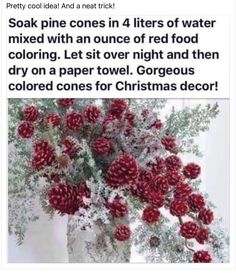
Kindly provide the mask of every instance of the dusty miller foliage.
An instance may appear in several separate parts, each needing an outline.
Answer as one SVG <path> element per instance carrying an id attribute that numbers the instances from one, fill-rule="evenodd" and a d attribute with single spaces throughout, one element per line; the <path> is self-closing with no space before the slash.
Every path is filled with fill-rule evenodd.
<path id="1" fill-rule="evenodd" d="M 106 157 L 103 159 L 94 157 L 86 141 L 81 139 L 81 149 L 78 156 L 73 164 L 74 168 L 68 171 L 69 182 L 76 183 L 81 180 L 86 180 L 87 185 L 91 188 L 92 195 L 90 200 L 84 200 L 90 204 L 89 209 L 80 209 L 77 214 L 85 216 L 78 221 L 71 220 L 70 232 L 74 232 L 79 228 L 85 228 L 93 225 L 93 221 L 111 225 L 108 213 L 103 204 L 104 197 L 111 201 L 118 194 L 128 203 L 131 211 L 129 220 L 136 227 L 133 231 L 131 244 L 135 244 L 139 252 L 145 257 L 147 262 L 191 262 L 192 252 L 183 245 L 187 244 L 182 237 L 178 235 L 179 223 L 171 222 L 163 211 L 162 220 L 157 224 L 151 226 L 143 223 L 140 218 L 141 203 L 135 198 L 125 196 L 122 189 L 111 189 L 105 185 L 102 172 L 103 166 L 115 159 L 115 155 Z M 64 115 L 66 110 L 57 107 L 56 99 L 9 99 L 9 179 L 8 183 L 9 201 L 9 232 L 15 234 L 18 239 L 18 244 L 22 244 L 29 223 L 38 220 L 37 206 L 38 202 L 51 219 L 55 211 L 47 201 L 47 192 L 49 185 L 34 172 L 29 165 L 31 152 L 32 140 L 22 140 L 17 136 L 16 129 L 22 114 L 22 108 L 27 104 L 34 104 L 43 112 L 52 111 Z M 191 153 L 197 156 L 202 156 L 198 146 L 193 141 L 200 133 L 208 130 L 212 119 L 216 118 L 219 111 L 217 104 L 199 105 L 193 108 L 185 108 L 179 111 L 174 110 L 166 116 L 163 134 L 176 137 L 180 144 L 180 153 Z M 228 262 L 228 251 L 229 239 L 226 232 L 222 229 L 220 219 L 211 226 L 211 233 L 209 247 L 214 256 L 216 262 Z M 136 143 L 138 149 L 134 150 L 133 139 L 128 139 L 118 134 L 117 139 L 116 156 L 121 148 L 127 152 L 132 151 L 141 167 L 162 153 L 162 150 L 147 157 L 146 149 L 141 149 L 140 143 Z M 165 109 L 166 99 L 131 99 L 129 103 L 129 109 L 139 117 L 144 109 L 154 110 L 156 118 Z M 106 100 L 77 99 L 75 109 L 82 110 L 86 104 L 94 103 L 99 105 L 104 113 L 106 109 Z M 153 236 L 159 237 L 160 243 L 158 247 L 150 247 L 149 239 Z M 54 129 L 49 132 L 52 142 L 56 142 L 59 134 L 58 129 Z M 137 131 L 145 132 L 144 125 L 140 118 L 137 123 Z M 196 191 L 199 187 L 201 180 L 195 180 L 192 186 Z M 157 143 L 148 142 L 149 149 Z M 206 197 L 208 206 L 214 206 Z M 41 131 L 42 137 L 50 137 L 45 135 Z M 188 243 L 188 248 L 192 247 L 192 243 Z M 161 138 L 162 134 L 157 136 Z"/>

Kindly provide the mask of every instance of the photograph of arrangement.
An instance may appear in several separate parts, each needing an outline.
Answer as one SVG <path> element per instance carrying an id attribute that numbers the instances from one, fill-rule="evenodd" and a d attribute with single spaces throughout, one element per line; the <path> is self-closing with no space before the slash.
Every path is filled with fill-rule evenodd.
<path id="1" fill-rule="evenodd" d="M 168 100 L 160 99 L 63 99 L 9 99 L 9 168 L 8 197 L 9 203 L 8 216 L 10 237 L 18 238 L 14 248 L 9 248 L 9 256 L 13 256 L 12 252 L 22 245 L 31 226 L 40 222 L 39 207 L 48 217 L 48 221 L 53 221 L 53 217 L 66 218 L 67 226 L 65 247 L 68 254 L 68 262 L 77 263 L 130 263 L 134 246 L 136 252 L 143 256 L 146 262 L 155 263 L 229 263 L 229 237 L 223 226 L 210 197 L 201 186 L 203 182 L 201 176 L 201 166 L 194 159 L 201 155 L 199 146 L 195 142 L 201 133 L 209 130 L 211 121 L 217 118 L 220 109 L 217 103 L 207 103 L 176 110 L 174 105 L 167 111 L 165 107 Z M 48 232 L 42 225 L 41 233 Z M 185 154 L 189 155 L 190 160 L 186 160 Z M 160 115 L 163 110 L 166 116 Z"/>

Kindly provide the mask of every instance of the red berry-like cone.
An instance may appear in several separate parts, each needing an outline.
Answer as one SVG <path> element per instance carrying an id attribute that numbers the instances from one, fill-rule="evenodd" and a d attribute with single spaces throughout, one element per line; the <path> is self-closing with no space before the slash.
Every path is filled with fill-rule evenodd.
<path id="1" fill-rule="evenodd" d="M 201 209 L 198 215 L 199 220 L 200 220 L 206 225 L 207 225 L 211 224 L 214 219 L 214 215 L 212 211 L 211 210 L 207 208 L 202 208 L 204 209 Z"/>
<path id="2" fill-rule="evenodd" d="M 106 183 L 111 187 L 118 188 L 116 187 L 125 186 L 133 183 L 137 180 L 138 174 L 138 167 L 136 162 L 132 155 L 125 154 L 120 156 L 117 159 L 113 161 L 108 169 L 106 176 Z"/>
<path id="3" fill-rule="evenodd" d="M 126 241 L 130 239 L 131 233 L 129 226 L 122 225 L 118 225 L 115 230 L 114 233 L 114 238 L 115 236 L 116 240 L 121 241 Z"/>
<path id="4" fill-rule="evenodd" d="M 152 172 L 147 171 L 143 170 L 142 170 L 140 171 L 139 172 L 139 181 L 143 181 L 151 183 L 149 182 L 152 181 L 154 177 L 152 173 Z"/>
<path id="5" fill-rule="evenodd" d="M 148 206 L 150 207 L 146 207 L 143 211 L 142 216 L 142 220 L 150 224 L 153 224 L 160 220 L 160 215 L 161 217 L 160 211 L 156 208 L 152 206 Z"/>
<path id="6" fill-rule="evenodd" d="M 44 122 L 47 128 L 48 127 L 57 127 L 59 126 L 61 122 L 61 118 L 58 114 L 54 113 L 47 113 L 45 117 L 44 118 Z"/>
<path id="7" fill-rule="evenodd" d="M 212 257 L 210 255 L 208 251 L 201 250 L 196 252 L 195 252 L 193 256 L 193 262 L 196 263 L 210 263 L 212 261 Z"/>
<path id="8" fill-rule="evenodd" d="M 66 123 L 67 127 L 73 131 L 79 131 L 83 125 L 83 118 L 81 114 L 82 113 L 77 112 L 73 112 L 69 114 L 66 117 Z"/>
<path id="9" fill-rule="evenodd" d="M 23 113 L 23 118 L 25 121 L 36 122 L 34 121 L 38 120 L 39 116 L 40 115 L 37 107 L 33 105 L 28 105 L 24 108 Z"/>
<path id="10" fill-rule="evenodd" d="M 111 202 L 109 202 L 107 206 L 111 215 L 114 217 L 122 217 L 127 215 L 128 213 L 128 206 L 121 198 L 117 197 Z"/>
<path id="11" fill-rule="evenodd" d="M 167 151 L 173 152 L 173 153 L 177 151 L 177 146 L 175 137 L 167 136 L 166 136 L 162 138 L 161 141 L 162 144 Z"/>
<path id="12" fill-rule="evenodd" d="M 33 124 L 32 122 L 24 121 L 18 125 L 17 131 L 20 137 L 25 138 L 30 138 L 32 137 L 34 133 L 34 129 L 35 129 Z"/>
<path id="13" fill-rule="evenodd" d="M 191 211 L 195 212 L 199 212 L 200 210 L 204 208 L 205 204 L 204 197 L 202 195 L 193 193 L 194 194 L 191 194 L 188 198 L 188 204 L 191 210 Z"/>
<path id="14" fill-rule="evenodd" d="M 196 179 L 200 174 L 201 170 L 200 166 L 194 163 L 190 163 L 186 165 L 183 170 L 183 174 L 184 174 L 186 178 L 192 179 Z"/>
<path id="15" fill-rule="evenodd" d="M 196 239 L 198 243 L 203 244 L 208 241 L 209 233 L 208 235 L 208 230 L 203 228 L 199 228 L 198 232 L 195 238 Z"/>
<path id="16" fill-rule="evenodd" d="M 178 200 L 173 200 L 170 205 L 170 213 L 174 216 L 182 216 L 186 215 L 189 211 L 189 209 L 188 205 L 186 201 L 179 200 L 177 199 Z"/>
<path id="17" fill-rule="evenodd" d="M 34 150 L 32 156 L 32 162 L 31 160 L 32 166 L 33 168 L 38 171 L 42 170 L 43 168 L 47 166 L 51 166 L 55 161 L 56 158 L 55 153 L 55 148 L 45 140 L 42 139 L 37 141 L 33 144 L 33 148 Z"/>
<path id="18" fill-rule="evenodd" d="M 186 183 L 178 183 L 176 186 L 175 190 L 174 191 L 174 198 L 177 199 L 186 200 L 191 193 L 192 193 L 192 189 L 191 186 L 190 186 Z"/>
<path id="19" fill-rule="evenodd" d="M 72 184 L 64 182 L 60 182 L 60 183 L 53 184 L 51 188 L 48 191 L 48 200 L 52 207 L 56 209 L 62 213 L 73 214 L 78 210 L 78 204 L 76 201 L 76 186 Z"/>
<path id="20" fill-rule="evenodd" d="M 190 239 L 195 238 L 198 232 L 199 228 L 197 224 L 193 222 L 189 221 L 181 225 L 180 230 L 181 235 L 187 239 Z"/>
<path id="21" fill-rule="evenodd" d="M 101 112 L 101 110 L 95 105 L 90 105 L 86 107 L 83 112 L 83 115 L 85 122 L 92 124 L 96 123 L 100 116 Z"/>
<path id="22" fill-rule="evenodd" d="M 121 118 L 123 114 L 126 109 L 127 105 L 126 101 L 123 99 L 113 99 L 111 102 L 108 112 L 112 115 L 116 117 L 117 119 L 121 119 Z"/>
<path id="23" fill-rule="evenodd" d="M 112 152 L 113 148 L 111 141 L 106 139 L 107 138 L 101 137 L 97 139 L 91 144 L 91 146 L 92 150 L 96 153 L 94 154 L 101 155 L 107 155 Z"/>
<path id="24" fill-rule="evenodd" d="M 165 170 L 166 165 L 165 164 L 165 160 L 163 158 L 159 157 L 156 158 L 154 163 L 150 163 L 152 172 L 156 175 L 163 173 Z"/>
<path id="25" fill-rule="evenodd" d="M 71 158 L 74 157 L 79 150 L 80 148 L 79 142 L 76 138 L 71 136 L 68 136 L 63 140 L 62 145 L 63 149 L 63 153 L 64 153 L 68 154 Z"/>
<path id="26" fill-rule="evenodd" d="M 184 178 L 182 174 L 181 174 L 177 171 L 169 171 L 168 173 L 167 171 L 166 177 L 168 181 L 171 186 L 175 186 L 179 183 L 184 181 Z"/>
<path id="27" fill-rule="evenodd" d="M 145 202 L 145 201 L 147 202 L 148 201 L 148 197 L 151 191 L 150 185 L 148 181 L 139 181 L 135 183 L 132 183 L 130 186 L 130 188 L 131 194 L 137 197 L 139 197 L 140 201 Z"/>
<path id="28" fill-rule="evenodd" d="M 150 192 L 148 195 L 148 202 L 154 207 L 159 208 L 163 206 L 164 204 L 165 199 L 164 198 L 163 194 L 160 192 Z"/>
<path id="29" fill-rule="evenodd" d="M 169 185 L 168 180 L 164 175 L 156 175 L 158 176 L 154 176 L 154 177 L 150 184 L 151 184 L 152 189 L 155 191 L 159 191 L 163 194 L 166 194 L 167 193 L 169 189 Z"/>
<path id="30" fill-rule="evenodd" d="M 130 126 L 133 127 L 134 127 L 136 122 L 135 119 L 135 114 L 133 112 L 127 111 L 125 114 L 125 119 Z"/>
<path id="31" fill-rule="evenodd" d="M 58 105 L 64 108 L 68 108 L 74 104 L 75 99 L 63 98 L 62 99 L 58 99 L 57 101 Z"/>
<path id="32" fill-rule="evenodd" d="M 179 157 L 175 156 L 176 155 L 172 155 L 170 156 L 165 159 L 165 163 L 168 170 L 169 171 L 178 171 L 182 166 L 182 162 Z"/>

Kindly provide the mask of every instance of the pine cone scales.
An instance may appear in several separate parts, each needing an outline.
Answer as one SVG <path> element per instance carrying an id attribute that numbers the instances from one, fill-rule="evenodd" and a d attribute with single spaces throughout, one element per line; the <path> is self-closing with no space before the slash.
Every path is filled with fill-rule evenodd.
<path id="1" fill-rule="evenodd" d="M 73 112 L 69 114 L 66 117 L 66 123 L 67 127 L 73 131 L 79 131 L 80 129 L 83 125 L 83 118 L 81 113 L 77 112 Z"/>
<path id="2" fill-rule="evenodd" d="M 32 162 L 32 167 L 38 171 L 42 170 L 44 167 L 49 166 L 50 166 L 55 162 L 56 158 L 55 151 L 54 147 L 45 140 L 42 139 L 37 141 L 33 144 L 34 151 L 33 152 L 32 159 L 31 164 Z"/>
<path id="3" fill-rule="evenodd" d="M 124 202 L 121 198 L 117 197 L 112 201 L 114 202 L 109 202 L 107 206 L 109 210 L 109 211 L 113 217 L 122 217 L 128 214 L 128 205 L 124 203 Z"/>
<path id="4" fill-rule="evenodd" d="M 213 260 L 212 259 L 209 253 L 208 252 L 208 251 L 201 250 L 196 252 L 195 252 L 193 256 L 193 262 L 196 263 L 209 263 Z"/>
<path id="5" fill-rule="evenodd" d="M 48 113 L 44 118 L 44 122 L 46 126 L 46 127 L 53 126 L 51 127 L 56 127 L 60 125 L 61 121 L 61 117 L 58 114 L 54 113 Z"/>
<path id="6" fill-rule="evenodd" d="M 20 137 L 25 138 L 29 138 L 33 136 L 35 128 L 34 127 L 33 123 L 26 121 L 24 121 L 18 125 L 17 131 Z"/>
<path id="7" fill-rule="evenodd" d="M 60 212 L 62 213 L 73 214 L 81 207 L 86 208 L 86 207 L 83 200 L 84 197 L 89 198 L 90 196 L 90 191 L 87 186 L 85 182 L 81 181 L 79 185 L 77 185 L 69 183 L 62 181 L 58 183 L 53 184 L 51 188 L 49 188 L 48 193 L 48 200 L 52 207 L 56 209 Z"/>
<path id="8" fill-rule="evenodd" d="M 125 241 L 129 240 L 130 236 L 131 236 L 131 232 L 129 227 L 124 225 L 118 225 L 116 228 L 115 232 L 114 230 L 114 238 L 115 236 L 116 240 L 121 241 Z"/>
<path id="9" fill-rule="evenodd" d="M 134 183 L 136 180 L 138 176 L 138 167 L 136 162 L 134 158 L 130 155 L 124 154 L 126 155 L 121 155 L 118 159 L 114 160 L 110 166 L 107 172 L 106 179 L 107 184 L 112 187 L 117 188 L 115 187 L 123 186 Z"/>
<path id="10" fill-rule="evenodd" d="M 59 106 L 63 107 L 64 108 L 68 108 L 74 104 L 75 99 L 63 98 L 62 99 L 58 99 L 57 101 Z"/>
<path id="11" fill-rule="evenodd" d="M 91 145 L 92 150 L 98 155 L 106 155 L 112 152 L 113 149 L 111 141 L 106 139 L 107 138 L 101 137 L 99 138 L 97 138 Z"/>
<path id="12" fill-rule="evenodd" d="M 199 228 L 197 224 L 193 222 L 189 221 L 181 225 L 180 230 L 181 235 L 187 239 L 190 239 L 195 238 L 199 230 Z"/>
<path id="13" fill-rule="evenodd" d="M 190 208 L 193 212 L 199 212 L 203 207 L 204 209 L 205 204 L 204 197 L 199 194 L 191 194 L 188 198 L 188 204 Z"/>
<path id="14" fill-rule="evenodd" d="M 109 113 L 114 116 L 118 119 L 120 119 L 125 110 L 127 106 L 127 104 L 125 100 L 123 99 L 113 99 L 111 102 L 109 110 Z"/>
<path id="15" fill-rule="evenodd" d="M 32 105 L 28 105 L 24 108 L 23 113 L 23 117 L 25 121 L 27 121 L 34 122 L 38 120 L 39 116 L 39 112 L 36 106 Z"/>
<path id="16" fill-rule="evenodd" d="M 71 136 L 67 136 L 63 141 L 62 143 L 63 153 L 65 153 L 69 155 L 70 157 L 74 157 L 79 150 L 80 148 L 79 142 L 76 138 Z"/>
<path id="17" fill-rule="evenodd" d="M 49 189 L 48 194 L 48 200 L 52 207 L 60 211 L 61 213 L 74 214 L 77 209 L 78 209 L 78 205 L 76 203 L 76 186 L 72 184 L 64 182 L 60 182 L 60 183 L 55 184 Z"/>

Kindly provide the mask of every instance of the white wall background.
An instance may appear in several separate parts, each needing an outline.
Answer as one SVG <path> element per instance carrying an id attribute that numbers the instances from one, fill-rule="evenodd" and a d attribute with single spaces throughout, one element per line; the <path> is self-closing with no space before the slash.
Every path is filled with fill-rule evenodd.
<path id="1" fill-rule="evenodd" d="M 229 100 L 217 100 L 220 108 L 220 113 L 216 119 L 212 121 L 209 131 L 201 134 L 198 140 L 200 147 L 204 154 L 203 158 L 197 160 L 185 157 L 187 163 L 189 160 L 198 162 L 202 168 L 202 178 L 204 182 L 203 186 L 210 196 L 212 201 L 217 205 L 217 214 L 222 216 L 225 227 L 229 230 L 229 201 L 230 183 L 229 174 L 229 154 L 230 150 L 229 143 Z M 67 217 L 56 216 L 52 221 L 39 208 L 41 216 L 40 220 L 30 226 L 23 245 L 17 246 L 15 237 L 10 235 L 8 242 L 8 262 L 30 262 L 34 263 L 39 262 L 49 263 L 58 262 L 67 262 L 66 237 L 66 233 Z M 176 100 L 172 99 L 168 100 L 167 111 L 174 105 L 176 109 L 180 109 L 186 106 L 192 106 L 199 103 L 213 103 L 217 101 L 213 100 Z M 133 250 L 131 261 L 136 262 L 144 260 Z"/>

